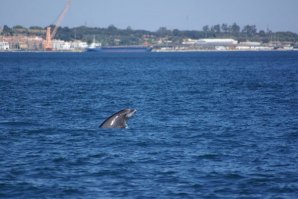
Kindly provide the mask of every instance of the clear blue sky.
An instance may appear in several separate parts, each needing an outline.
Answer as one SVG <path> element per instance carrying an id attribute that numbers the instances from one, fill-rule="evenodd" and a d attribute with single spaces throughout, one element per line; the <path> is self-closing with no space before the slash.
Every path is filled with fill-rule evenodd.
<path id="1" fill-rule="evenodd" d="M 184 30 L 201 30 L 204 25 L 213 25 L 225 23 L 230 24 L 235 22 L 242 27 L 248 24 L 257 26 L 258 30 L 262 29 L 265 30 L 268 28 L 274 31 L 290 31 L 298 33 L 298 0 L 73 0 L 72 6 L 63 21 L 61 26 L 68 26 L 72 27 L 76 26 L 85 25 L 95 27 L 106 27 L 112 24 L 120 28 L 125 28 L 129 26 L 135 29 L 157 30 L 160 27 L 164 26 L 170 29 L 178 28 Z M 27 27 L 36 25 L 44 27 L 54 23 L 66 3 L 66 0 L 0 0 L 0 26 L 7 25 L 11 26 L 18 25 L 22 25 Z"/>

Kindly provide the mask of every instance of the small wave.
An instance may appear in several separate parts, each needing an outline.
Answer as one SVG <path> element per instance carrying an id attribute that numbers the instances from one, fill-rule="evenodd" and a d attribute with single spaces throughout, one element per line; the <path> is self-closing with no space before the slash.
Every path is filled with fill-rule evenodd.
<path id="1" fill-rule="evenodd" d="M 198 159 L 200 159 L 215 160 L 220 158 L 221 154 L 210 153 L 208 154 L 204 154 L 196 155 L 194 156 Z"/>
<path id="2" fill-rule="evenodd" d="M 30 128 L 30 126 L 39 125 L 39 124 L 33 122 L 21 121 L 0 121 L 0 126 L 9 127 L 25 127 L 29 126 Z"/>

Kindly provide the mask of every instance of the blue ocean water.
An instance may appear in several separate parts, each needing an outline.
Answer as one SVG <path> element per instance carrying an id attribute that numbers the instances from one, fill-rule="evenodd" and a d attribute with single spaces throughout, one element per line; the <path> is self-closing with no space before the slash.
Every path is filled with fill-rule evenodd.
<path id="1" fill-rule="evenodd" d="M 179 198 L 298 198 L 298 51 L 294 52 L 215 52 L 181 53 L 118 54 L 74 53 L 0 53 L 0 198 L 50 198 Z M 138 111 L 128 123 L 128 129 L 99 129 L 98 125 L 109 116 L 124 108 L 136 108 Z"/>

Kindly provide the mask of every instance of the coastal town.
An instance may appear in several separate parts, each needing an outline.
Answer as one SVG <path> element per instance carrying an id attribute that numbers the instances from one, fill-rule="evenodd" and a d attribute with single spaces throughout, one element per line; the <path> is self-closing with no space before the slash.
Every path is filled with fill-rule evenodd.
<path id="1" fill-rule="evenodd" d="M 289 31 L 279 32 L 273 32 L 268 28 L 265 30 L 257 30 L 256 25 L 246 25 L 241 28 L 237 23 L 229 24 L 224 23 L 210 26 L 208 25 L 203 26 L 201 30 L 181 30 L 175 29 L 171 30 L 161 26 L 157 31 L 139 30 L 134 30 L 129 26 L 125 29 L 120 29 L 111 24 L 106 28 L 81 26 L 75 27 L 61 27 L 62 22 L 72 4 L 72 0 L 67 0 L 66 4 L 54 24 L 50 25 L 46 27 L 32 26 L 28 28 L 21 25 L 16 25 L 12 27 L 0 24 L 0 51 L 14 52 L 25 51 L 37 51 L 72 52 L 84 52 L 89 51 L 101 52 L 105 48 L 111 48 L 113 52 L 118 51 L 126 52 L 126 49 L 133 49 L 133 52 L 185 52 L 208 51 L 261 51 L 282 50 L 289 51 L 298 49 L 298 34 Z"/>
<path id="2" fill-rule="evenodd" d="M 41 37 L 37 36 L 28 36 L 19 35 L 15 36 L 1 36 L 0 39 L 0 51 L 45 51 L 44 47 L 45 39 Z M 84 51 L 88 46 L 87 42 L 82 41 L 78 40 L 72 41 L 57 40 L 53 40 L 53 51 Z"/>
<path id="3" fill-rule="evenodd" d="M 204 38 L 200 39 L 184 38 L 181 42 L 177 44 L 172 41 L 167 37 L 156 38 L 153 42 L 143 41 L 145 42 L 137 45 L 142 46 L 146 46 L 151 48 L 153 52 L 175 52 L 210 51 L 259 51 L 282 50 L 298 50 L 298 46 L 297 43 L 289 42 L 272 41 L 267 43 L 264 43 L 256 41 L 238 41 L 232 38 Z M 39 36 L 14 35 L 12 36 L 0 36 L 0 51 L 14 52 L 25 51 L 46 51 L 45 46 L 46 41 L 43 37 Z M 81 40 L 77 40 L 67 41 L 59 39 L 54 39 L 52 42 L 52 47 L 51 51 L 64 52 L 84 52 L 93 45 L 101 46 L 103 45 L 99 42 L 94 41 L 90 43 L 86 41 Z M 147 36 L 143 36 L 144 38 Z"/>

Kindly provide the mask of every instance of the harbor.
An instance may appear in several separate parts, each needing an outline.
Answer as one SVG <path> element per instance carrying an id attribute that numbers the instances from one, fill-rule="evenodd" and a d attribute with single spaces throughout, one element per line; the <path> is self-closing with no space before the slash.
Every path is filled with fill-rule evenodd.
<path id="1" fill-rule="evenodd" d="M 251 41 L 247 41 L 241 42 L 231 38 L 201 39 L 195 39 L 187 38 L 183 39 L 181 43 L 175 44 L 171 41 L 158 38 L 159 42 L 145 45 L 125 45 L 103 46 L 101 43 L 97 42 L 88 43 L 87 41 L 77 40 L 70 41 L 58 40 L 56 39 L 52 41 L 52 47 L 50 51 L 57 52 L 86 52 L 109 53 L 123 53 L 132 52 L 136 53 L 163 52 L 189 52 L 212 51 L 274 51 L 278 50 L 287 51 L 298 50 L 298 43 L 290 42 L 280 42 L 278 41 L 266 43 Z M 49 52 L 49 50 L 45 49 L 43 45 L 45 41 L 42 37 L 34 36 L 36 37 L 24 36 L 17 35 L 19 36 L 0 36 L 0 52 L 18 52 L 22 51 L 39 52 Z"/>
<path id="2" fill-rule="evenodd" d="M 129 26 L 125 29 L 118 28 L 114 25 L 110 25 L 106 28 L 81 26 L 75 27 L 62 27 L 61 25 L 72 4 L 72 0 L 67 0 L 66 4 L 56 20 L 54 24 L 45 27 L 35 26 L 25 27 L 21 25 L 16 25 L 12 27 L 5 25 L 0 27 L 0 52 L 17 52 L 21 51 L 34 52 L 86 52 L 109 53 L 138 53 L 161 52 L 189 52 L 212 51 L 263 51 L 282 50 L 289 51 L 298 49 L 298 34 L 291 32 L 274 32 L 268 29 L 266 31 L 257 29 L 256 25 L 246 25 L 241 28 L 238 24 L 218 24 L 211 26 L 203 26 L 201 30 L 189 30 L 169 29 L 165 27 L 161 27 L 155 31 L 133 29 Z"/>

